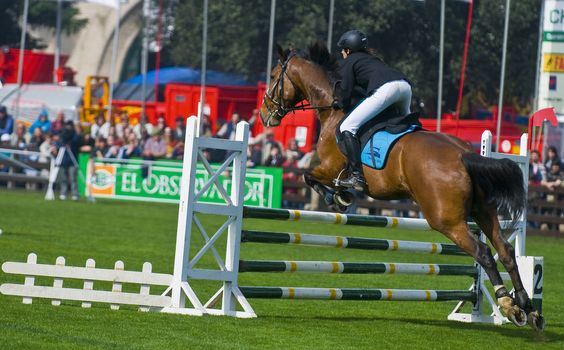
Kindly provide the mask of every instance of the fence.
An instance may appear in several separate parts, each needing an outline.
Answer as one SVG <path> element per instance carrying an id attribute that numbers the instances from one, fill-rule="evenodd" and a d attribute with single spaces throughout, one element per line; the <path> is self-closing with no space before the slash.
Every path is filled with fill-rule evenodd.
<path id="1" fill-rule="evenodd" d="M 0 149 L 0 186 L 6 186 L 9 190 L 24 185 L 28 189 L 36 189 L 39 187 L 45 188 L 49 181 L 49 172 L 55 159 L 51 156 L 40 153 L 38 149 L 22 150 L 16 147 L 2 145 Z"/>

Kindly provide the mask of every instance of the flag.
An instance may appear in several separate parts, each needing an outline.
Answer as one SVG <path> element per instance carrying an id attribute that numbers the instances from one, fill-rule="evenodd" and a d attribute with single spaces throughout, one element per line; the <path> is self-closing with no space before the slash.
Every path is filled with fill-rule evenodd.
<path id="1" fill-rule="evenodd" d="M 541 109 L 534 113 L 532 117 L 532 126 L 542 126 L 542 123 L 546 120 L 550 122 L 552 126 L 557 126 L 558 122 L 553 107 L 549 107 L 547 108 Z"/>

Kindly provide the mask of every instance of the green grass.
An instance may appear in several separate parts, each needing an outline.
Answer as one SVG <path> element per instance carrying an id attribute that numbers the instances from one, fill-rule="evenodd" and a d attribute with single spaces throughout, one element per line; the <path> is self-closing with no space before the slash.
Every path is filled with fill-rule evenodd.
<path id="1" fill-rule="evenodd" d="M 53 307 L 48 300 L 34 300 L 33 305 L 23 305 L 20 298 L 0 296 L 0 349 L 86 348 L 169 349 L 269 349 L 274 348 L 297 349 L 307 348 L 324 349 L 403 349 L 407 347 L 414 349 L 482 349 L 493 346 L 500 349 L 564 348 L 564 271 L 564 241 L 553 238 L 527 237 L 527 255 L 545 256 L 544 297 L 543 312 L 547 321 L 547 330 L 541 334 L 511 325 L 499 326 L 457 323 L 445 320 L 454 303 L 318 301 L 278 300 L 250 300 L 259 317 L 255 319 L 236 319 L 224 317 L 195 317 L 139 312 L 128 306 L 117 312 L 110 310 L 108 305 L 96 304 L 90 309 L 82 309 L 78 303 L 66 302 L 60 307 Z M 35 252 L 40 263 L 54 263 L 57 256 L 65 256 L 67 265 L 83 266 L 87 258 L 95 258 L 97 267 L 112 268 L 115 260 L 123 260 L 127 269 L 140 271 L 143 262 L 150 261 L 155 272 L 172 273 L 175 243 L 177 209 L 175 205 L 104 201 L 93 204 L 84 202 L 43 201 L 41 193 L 11 192 L 1 190 L 0 195 L 0 261 L 25 261 L 28 253 Z M 240 285 L 435 289 L 466 289 L 471 281 L 465 277 L 418 276 L 286 274 L 247 273 L 240 276 Z M 317 247 L 247 244 L 242 247 L 241 257 L 245 259 L 274 259 L 403 262 L 472 263 L 469 258 L 434 256 L 414 254 L 345 250 Z M 313 224 L 250 220 L 245 223 L 246 228 L 286 231 L 434 241 L 446 241 L 440 234 L 370 229 Z M 198 283 L 196 289 L 202 296 L 212 294 L 218 286 L 212 283 Z M 203 224 L 213 233 L 220 224 L 218 217 L 202 217 Z M 0 282 L 23 282 L 23 277 L 0 273 Z M 213 259 L 207 255 L 201 263 L 211 266 Z M 66 285 L 82 285 L 77 281 L 65 281 Z M 108 286 L 95 284 L 96 289 Z"/>

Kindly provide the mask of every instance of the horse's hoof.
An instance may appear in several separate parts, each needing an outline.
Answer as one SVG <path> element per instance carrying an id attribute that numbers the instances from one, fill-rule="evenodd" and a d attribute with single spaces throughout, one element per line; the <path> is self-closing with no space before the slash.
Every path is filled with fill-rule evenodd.
<path id="1" fill-rule="evenodd" d="M 531 327 L 536 331 L 540 332 L 544 331 L 545 325 L 544 317 L 537 311 L 533 311 L 528 314 L 528 322 Z"/>
<path id="2" fill-rule="evenodd" d="M 341 213 L 345 213 L 348 209 L 348 206 L 344 206 L 334 203 L 328 206 L 328 208 L 332 211 Z"/>
<path id="3" fill-rule="evenodd" d="M 347 207 L 347 208 L 353 204 L 354 200 L 354 196 L 349 192 L 338 192 L 333 195 L 333 197 L 334 203 L 339 206 L 343 207 Z"/>
<path id="4" fill-rule="evenodd" d="M 514 304 L 513 300 L 510 296 L 505 296 L 497 299 L 499 305 L 502 312 L 508 319 L 510 321 L 514 324 L 519 327 L 524 327 L 527 323 L 527 316 L 525 312 L 521 308 Z"/>

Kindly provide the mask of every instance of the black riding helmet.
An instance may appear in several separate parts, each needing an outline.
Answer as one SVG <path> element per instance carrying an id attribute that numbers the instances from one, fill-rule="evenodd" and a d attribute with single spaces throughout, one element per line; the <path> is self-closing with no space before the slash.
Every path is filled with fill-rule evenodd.
<path id="1" fill-rule="evenodd" d="M 366 35 L 362 32 L 358 30 L 352 30 L 344 33 L 340 38 L 337 45 L 339 50 L 350 49 L 353 53 L 362 49 L 366 49 L 368 40 Z"/>

